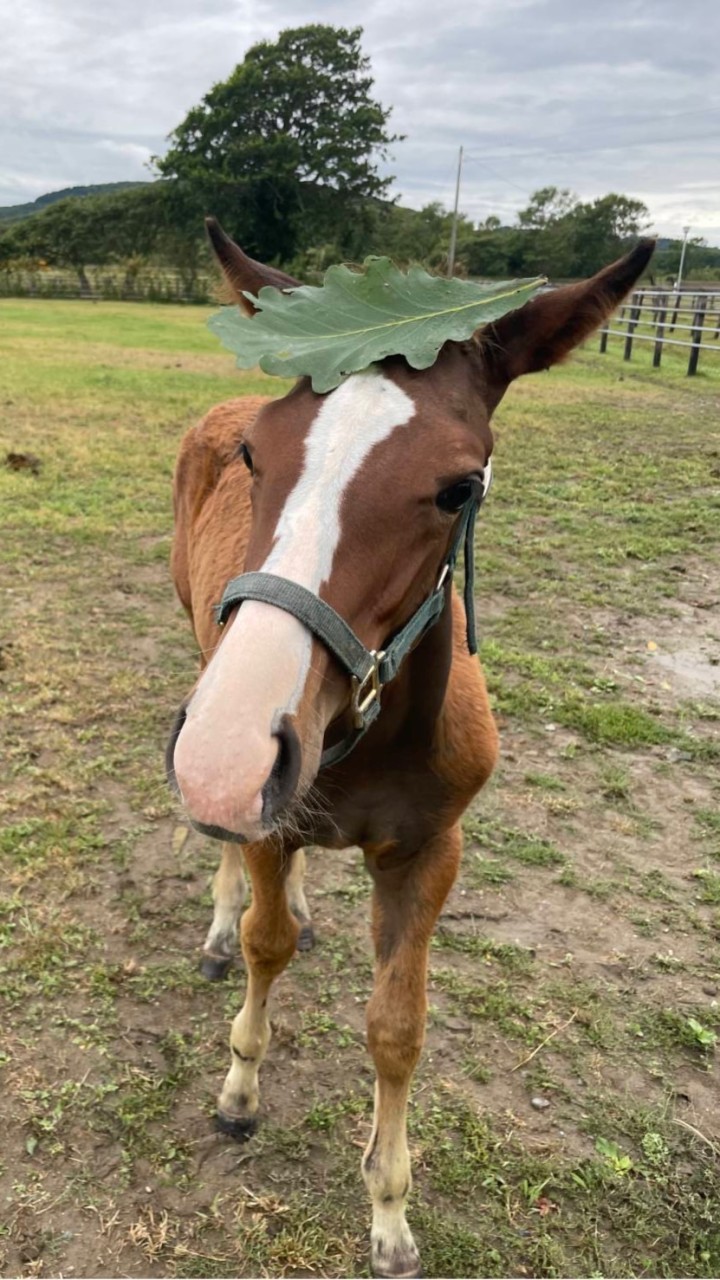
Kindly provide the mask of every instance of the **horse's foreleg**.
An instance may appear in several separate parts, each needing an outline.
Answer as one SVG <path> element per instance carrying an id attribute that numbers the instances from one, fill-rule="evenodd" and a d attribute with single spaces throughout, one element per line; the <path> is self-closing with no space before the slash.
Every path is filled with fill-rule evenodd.
<path id="1" fill-rule="evenodd" d="M 304 882 L 306 866 L 306 858 L 304 848 L 299 848 L 293 853 L 286 883 L 287 898 L 290 909 L 300 925 L 300 931 L 298 936 L 297 947 L 298 951 L 307 951 L 313 947 L 315 939 L 309 909 L 304 891 Z"/>
<path id="2" fill-rule="evenodd" d="M 204 945 L 200 971 L 210 980 L 216 981 L 226 977 L 236 952 L 240 916 L 247 897 L 247 888 L 245 880 L 242 847 L 238 844 L 223 841 L 221 862 L 213 880 L 213 895 L 214 911 L 211 926 Z"/>
<path id="3" fill-rule="evenodd" d="M 372 1200 L 371 1265 L 375 1276 L 400 1277 L 420 1275 L 420 1258 L 406 1219 L 406 1203 L 412 1183 L 406 1132 L 407 1104 L 411 1078 L 423 1044 L 427 1006 L 426 987 L 428 952 L 431 933 L 458 871 L 461 848 L 461 830 L 457 827 L 439 836 L 412 856 L 404 856 L 400 849 L 377 854 L 367 851 L 368 868 L 374 880 L 373 929 L 376 959 L 374 990 L 367 1009 L 368 1044 L 377 1072 L 373 1129 L 362 1163 L 363 1176 Z"/>
<path id="4" fill-rule="evenodd" d="M 267 1001 L 272 982 L 287 965 L 296 947 L 300 927 L 288 906 L 286 881 L 292 859 L 270 844 L 245 845 L 244 855 L 252 886 L 252 904 L 242 918 L 241 934 L 242 948 L 248 975 L 245 1003 L 233 1022 L 230 1036 L 231 1064 L 218 1101 L 218 1126 L 241 1141 L 254 1131 L 259 1100 L 258 1075 L 270 1041 L 270 1026 L 267 1011 Z"/>
<path id="5" fill-rule="evenodd" d="M 247 896 L 247 887 L 244 873 L 243 846 L 227 842 L 222 845 L 221 863 L 213 880 L 213 893 L 214 911 L 212 923 L 204 945 L 200 971 L 211 981 L 221 980 L 226 976 L 236 953 L 239 921 Z M 286 881 L 286 889 L 289 906 L 300 925 L 297 947 L 301 951 L 310 950 L 314 944 L 314 931 L 304 890 L 305 852 L 301 847 L 292 854 Z"/>

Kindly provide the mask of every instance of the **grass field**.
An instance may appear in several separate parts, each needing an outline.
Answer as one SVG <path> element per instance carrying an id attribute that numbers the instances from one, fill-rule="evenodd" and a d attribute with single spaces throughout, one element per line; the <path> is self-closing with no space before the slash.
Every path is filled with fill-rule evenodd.
<path id="1" fill-rule="evenodd" d="M 715 1276 L 720 1274 L 720 1130 L 716 1043 L 720 1034 L 720 361 L 707 359 L 693 381 L 669 358 L 655 376 L 643 353 L 629 367 L 592 343 L 568 366 L 517 385 L 496 414 L 495 489 L 478 526 L 478 622 L 504 749 L 496 777 L 467 818 L 464 869 L 433 944 L 429 1033 L 410 1112 L 415 1183 L 410 1215 L 428 1276 Z M 274 995 L 274 1039 L 263 1075 L 263 1129 L 243 1148 L 213 1132 L 213 1101 L 227 1065 L 228 1021 L 242 1002 L 243 971 L 218 988 L 199 978 L 196 955 L 208 923 L 214 848 L 189 829 L 163 782 L 162 751 L 175 708 L 195 677 L 194 645 L 169 581 L 170 477 L 181 432 L 212 403 L 243 391 L 277 393 L 277 381 L 235 372 L 204 327 L 204 310 L 123 304 L 0 302 L 0 452 L 32 452 L 42 461 L 40 475 L 0 467 L 1 548 L 0 683 L 3 770 L 0 845 L 0 1271 L 6 1275 L 249 1276 L 366 1274 L 368 1214 L 358 1166 L 371 1115 L 371 1068 L 363 1046 L 363 1007 L 371 982 L 367 883 L 356 853 L 310 855 L 309 894 L 319 938 L 315 952 L 295 959 Z"/>

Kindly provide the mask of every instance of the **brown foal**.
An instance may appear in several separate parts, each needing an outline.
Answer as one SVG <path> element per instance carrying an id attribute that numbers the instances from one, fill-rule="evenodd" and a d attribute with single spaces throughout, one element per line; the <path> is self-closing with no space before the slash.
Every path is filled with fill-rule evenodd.
<path id="1" fill-rule="evenodd" d="M 225 843 L 215 890 L 215 916 L 206 947 L 206 970 L 214 977 L 228 966 L 244 896 L 240 844 L 252 885 L 252 904 L 242 917 L 241 940 L 247 971 L 246 1000 L 231 1029 L 231 1064 L 218 1101 L 220 1128 L 241 1139 L 253 1131 L 258 1107 L 258 1072 L 271 1038 L 267 1004 L 272 981 L 284 970 L 310 920 L 302 889 L 305 843 L 335 849 L 360 845 L 373 885 L 372 930 L 376 961 L 374 988 L 367 1010 L 367 1039 L 377 1072 L 374 1123 L 361 1168 L 372 1202 L 371 1263 L 376 1276 L 418 1275 L 420 1258 L 405 1216 L 411 1176 L 406 1134 L 407 1094 L 424 1039 L 429 938 L 457 874 L 461 853 L 461 814 L 495 767 L 498 740 L 480 664 L 468 651 L 463 605 L 447 575 L 445 608 L 382 691 L 382 713 L 341 763 L 321 765 L 321 754 L 350 732 L 350 680 L 329 649 L 292 614 L 273 604 L 247 598 L 220 631 L 213 612 L 230 577 L 259 569 L 298 584 L 333 606 L 369 650 L 380 651 L 437 586 L 464 500 L 483 483 L 492 450 L 490 416 L 513 379 L 559 362 L 603 321 L 632 287 L 650 258 L 653 242 L 646 241 L 588 281 L 545 293 L 461 343 L 446 343 L 433 367 L 417 372 L 397 357 L 350 377 L 325 397 L 314 394 L 306 379 L 278 401 L 242 398 L 217 406 L 182 441 L 175 479 L 174 579 L 203 655 L 200 677 L 182 711 L 168 749 L 168 764 L 194 825 Z M 250 259 L 210 220 L 212 246 L 238 302 L 253 312 L 243 293 L 296 282 Z"/>

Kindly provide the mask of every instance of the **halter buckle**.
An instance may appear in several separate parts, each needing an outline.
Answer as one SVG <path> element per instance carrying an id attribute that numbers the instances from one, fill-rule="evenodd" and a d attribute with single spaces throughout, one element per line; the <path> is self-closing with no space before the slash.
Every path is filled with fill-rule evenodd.
<path id="1" fill-rule="evenodd" d="M 379 701 L 381 689 L 380 674 L 380 664 L 385 655 L 383 651 L 377 651 L 371 650 L 370 654 L 373 664 L 365 676 L 361 679 L 353 675 L 351 679 L 351 708 L 354 727 L 360 729 L 365 727 L 365 714 L 375 701 Z"/>

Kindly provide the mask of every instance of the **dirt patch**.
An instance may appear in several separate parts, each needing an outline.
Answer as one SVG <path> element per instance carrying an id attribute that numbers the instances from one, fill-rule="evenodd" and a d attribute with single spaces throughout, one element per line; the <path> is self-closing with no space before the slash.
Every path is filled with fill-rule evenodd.
<path id="1" fill-rule="evenodd" d="M 705 649 L 680 648 L 670 653 L 664 653 L 658 650 L 652 654 L 652 660 L 664 669 L 679 688 L 690 695 L 720 697 L 720 640 Z"/>

